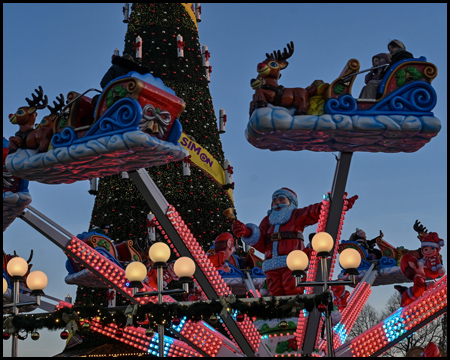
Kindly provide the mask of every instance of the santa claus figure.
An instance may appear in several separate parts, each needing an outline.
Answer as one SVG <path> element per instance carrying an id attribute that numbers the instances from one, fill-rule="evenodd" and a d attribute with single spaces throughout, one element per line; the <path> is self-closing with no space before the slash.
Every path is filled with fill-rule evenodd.
<path id="1" fill-rule="evenodd" d="M 341 312 L 346 308 L 349 296 L 350 296 L 350 292 L 344 288 L 346 287 L 342 285 L 337 285 L 335 286 L 331 286 L 331 289 L 333 293 L 333 298 L 334 298 L 333 302 L 336 307 L 337 305 L 337 307 L 340 313 Z"/>
<path id="2" fill-rule="evenodd" d="M 400 292 L 401 296 L 401 307 L 404 307 L 414 301 L 422 295 L 424 291 L 432 287 L 432 284 L 426 282 L 426 277 L 423 265 L 415 256 L 409 253 L 407 253 L 402 256 L 400 264 L 401 271 L 408 279 L 413 281 L 413 286 L 408 288 L 400 285 L 395 285 L 394 288 Z"/>
<path id="3" fill-rule="evenodd" d="M 445 271 L 442 265 L 440 258 L 440 249 L 444 244 L 444 240 L 440 239 L 437 233 L 433 232 L 430 232 L 419 238 L 421 241 L 421 250 L 423 257 L 420 261 L 423 265 L 426 276 L 430 277 L 434 279 L 441 276 L 445 274 Z"/>
<path id="4" fill-rule="evenodd" d="M 302 250 L 305 248 L 304 243 L 303 232 L 305 227 L 318 223 L 322 203 L 313 204 L 303 208 L 298 209 L 298 201 L 296 193 L 287 188 L 282 188 L 275 191 L 272 196 L 271 208 L 268 212 L 268 214 L 262 221 L 259 226 L 250 223 L 245 224 L 236 219 L 233 225 L 233 233 L 238 237 L 242 237 L 243 241 L 266 255 L 261 269 L 265 273 L 269 293 L 273 296 L 303 294 L 304 289 L 301 287 L 296 287 L 294 278 L 291 271 L 287 268 L 286 259 L 288 254 L 294 250 Z M 348 210 L 352 207 L 358 196 L 348 199 Z"/>

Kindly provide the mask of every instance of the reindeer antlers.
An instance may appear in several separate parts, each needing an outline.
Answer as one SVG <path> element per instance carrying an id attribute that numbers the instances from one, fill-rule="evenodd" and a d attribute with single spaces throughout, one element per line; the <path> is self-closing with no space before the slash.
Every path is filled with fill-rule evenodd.
<path id="1" fill-rule="evenodd" d="M 413 229 L 420 235 L 418 236 L 422 236 L 427 233 L 427 230 L 425 226 L 421 225 L 419 221 L 417 220 L 416 220 L 413 226 Z"/>
<path id="2" fill-rule="evenodd" d="M 58 104 L 56 101 L 53 101 L 54 107 L 52 107 L 49 105 L 46 107 L 50 110 L 51 114 L 55 114 L 57 113 L 65 106 L 64 101 L 64 97 L 62 93 L 61 93 L 59 97 L 57 95 L 56 99 L 58 100 Z"/>
<path id="3" fill-rule="evenodd" d="M 33 255 L 33 251 L 31 248 L 31 251 L 29 259 L 27 261 L 28 265 L 32 259 Z M 17 252 L 16 254 L 16 250 L 13 251 L 14 257 L 18 257 Z"/>
<path id="4" fill-rule="evenodd" d="M 48 102 L 48 98 L 47 95 L 43 96 L 43 90 L 41 86 L 39 86 L 39 90 L 35 88 L 35 91 L 38 96 L 37 95 L 36 97 L 34 93 L 32 93 L 33 100 L 31 100 L 27 98 L 25 99 L 30 107 L 36 107 L 36 109 L 43 109 L 47 106 Z"/>
<path id="5" fill-rule="evenodd" d="M 274 52 L 270 54 L 266 53 L 266 57 L 269 59 L 273 59 L 279 61 L 287 60 L 287 59 L 291 57 L 294 51 L 294 44 L 292 40 L 291 42 L 287 44 L 287 51 L 285 47 L 282 54 L 280 50 L 275 50 Z"/>

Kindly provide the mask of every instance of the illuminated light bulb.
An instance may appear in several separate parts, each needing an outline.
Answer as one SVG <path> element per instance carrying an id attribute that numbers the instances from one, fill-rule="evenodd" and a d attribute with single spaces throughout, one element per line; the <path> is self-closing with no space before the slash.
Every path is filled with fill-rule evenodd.
<path id="1" fill-rule="evenodd" d="M 28 276 L 26 280 L 27 285 L 30 290 L 35 291 L 43 290 L 47 285 L 48 283 L 48 279 L 45 273 L 41 271 L 32 271 Z"/>
<path id="2" fill-rule="evenodd" d="M 7 265 L 7 272 L 12 276 L 16 276 L 21 277 L 25 275 L 27 273 L 28 269 L 28 264 L 25 259 L 24 259 L 20 257 L 14 257 L 9 260 L 9 261 Z"/>

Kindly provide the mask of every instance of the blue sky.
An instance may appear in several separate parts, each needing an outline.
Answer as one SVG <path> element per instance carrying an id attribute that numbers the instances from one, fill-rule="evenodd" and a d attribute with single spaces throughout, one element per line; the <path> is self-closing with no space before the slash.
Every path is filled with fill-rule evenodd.
<path id="1" fill-rule="evenodd" d="M 234 169 L 235 205 L 240 221 L 259 224 L 270 205 L 271 195 L 278 188 L 287 187 L 297 192 L 300 207 L 317 202 L 331 189 L 336 163 L 334 153 L 298 152 L 259 150 L 246 141 L 244 133 L 248 120 L 248 109 L 253 93 L 249 80 L 256 76 L 256 65 L 265 58 L 265 53 L 284 48 L 288 42 L 295 41 L 295 50 L 279 83 L 287 87 L 306 87 L 318 78 L 329 83 L 336 78 L 350 57 L 358 59 L 362 69 L 370 68 L 372 55 L 387 51 L 387 42 L 399 38 L 416 57 L 424 56 L 438 67 L 439 73 L 433 84 L 439 98 L 433 114 L 442 122 L 441 132 L 416 153 L 354 153 L 347 184 L 348 195 L 359 194 L 359 199 L 352 210 L 347 213 L 342 238 L 346 240 L 356 227 L 364 229 L 370 239 L 383 230 L 386 242 L 416 250 L 420 245 L 412 226 L 417 219 L 431 231 L 436 231 L 447 243 L 447 4 L 202 4 L 202 20 L 199 24 L 199 42 L 209 47 L 212 70 L 210 88 L 217 119 L 222 106 L 227 115 L 226 133 L 221 135 L 224 152 Z M 122 21 L 122 4 L 3 4 L 3 132 L 6 139 L 19 129 L 8 122 L 8 114 L 13 113 L 40 84 L 52 102 L 58 94 L 97 88 L 109 65 L 114 48 L 123 49 L 127 26 Z M 47 273 L 50 282 L 45 293 L 62 299 L 68 294 L 75 297 L 77 287 L 64 284 L 66 257 L 59 248 L 18 218 L 4 233 L 4 249 L 8 254 L 15 250 L 26 259 L 34 248 L 33 270 L 41 270 Z M 30 182 L 29 188 L 33 199 L 31 205 L 74 234 L 87 230 L 95 198 L 88 194 L 89 183 L 84 181 L 75 184 L 51 185 Z M 41 339 L 35 343 L 29 339 L 19 343 L 19 356 L 51 356 L 61 351 L 65 345 L 58 332 L 41 332 Z M 395 291 L 392 285 L 374 288 L 368 302 L 379 310 Z M 353 92 L 357 97 L 363 85 L 363 77 L 356 79 Z M 4 343 L 3 356 L 10 356 L 10 340 Z M 315 226 L 305 229 L 305 234 L 315 231 Z M 442 252 L 447 267 L 446 244 Z M 37 120 L 47 113 L 42 110 Z"/>

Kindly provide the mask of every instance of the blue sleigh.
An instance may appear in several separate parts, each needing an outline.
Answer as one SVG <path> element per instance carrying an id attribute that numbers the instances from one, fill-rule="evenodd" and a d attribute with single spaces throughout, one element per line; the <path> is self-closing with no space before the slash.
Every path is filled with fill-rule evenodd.
<path id="1" fill-rule="evenodd" d="M 441 121 L 434 116 L 432 111 L 437 101 L 437 95 L 431 84 L 438 72 L 435 65 L 427 61 L 424 56 L 417 59 L 408 59 L 397 62 L 386 73 L 380 86 L 376 100 L 356 99 L 351 94 L 352 86 L 360 67 L 359 61 L 355 59 L 349 60 L 338 78 L 330 84 L 323 84 L 318 88 L 324 90 L 309 101 L 321 104 L 319 111 L 308 111 L 308 115 L 294 115 L 295 110 L 269 104 L 265 107 L 258 108 L 251 114 L 245 134 L 247 139 L 251 144 L 260 149 L 301 151 L 299 150 L 353 152 L 357 151 L 394 153 L 399 152 L 415 152 L 437 135 L 441 128 Z"/>

